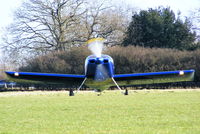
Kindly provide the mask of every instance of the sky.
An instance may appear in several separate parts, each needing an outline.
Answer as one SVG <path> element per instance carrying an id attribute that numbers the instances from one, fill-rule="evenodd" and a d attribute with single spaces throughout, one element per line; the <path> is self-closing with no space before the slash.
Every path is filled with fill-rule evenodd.
<path id="1" fill-rule="evenodd" d="M 131 7 L 135 7 L 139 9 L 144 9 L 153 8 L 157 7 L 161 5 L 165 7 L 170 6 L 172 10 L 176 13 L 179 11 L 181 11 L 183 17 L 185 16 L 189 16 L 191 11 L 193 11 L 198 8 L 200 8 L 200 0 L 112 0 L 116 3 L 129 5 Z M 23 0 L 4 0 L 0 1 L 0 44 L 1 42 L 1 36 L 3 33 L 3 28 L 12 23 L 13 19 L 13 12 L 19 7 Z M 2 54 L 0 49 L 0 58 Z"/>
<path id="2" fill-rule="evenodd" d="M 4 0 L 0 1 L 0 44 L 2 41 L 1 36 L 2 36 L 4 29 L 8 24 L 12 23 L 13 13 L 16 8 L 20 6 L 21 2 L 21 0 Z M 0 50 L 0 59 L 2 55 L 1 49 Z M 1 48 L 1 44 L 0 46 Z"/>
<path id="3" fill-rule="evenodd" d="M 159 6 L 161 5 L 165 7 L 169 6 L 176 14 L 180 10 L 183 16 L 187 16 L 189 15 L 191 11 L 193 11 L 198 8 L 200 8 L 200 0 L 125 0 L 126 2 L 127 3 L 131 5 L 139 8 L 142 9 L 154 8 Z M 117 0 L 115 1 L 119 1 L 121 0 Z"/>

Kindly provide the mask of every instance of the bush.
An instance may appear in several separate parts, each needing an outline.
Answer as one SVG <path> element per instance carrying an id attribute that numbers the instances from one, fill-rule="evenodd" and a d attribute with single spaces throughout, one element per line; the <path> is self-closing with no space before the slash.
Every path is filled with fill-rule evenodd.
<path id="1" fill-rule="evenodd" d="M 124 47 L 116 46 L 107 49 L 104 53 L 110 55 L 114 59 L 115 67 L 115 74 L 122 73 L 120 74 L 129 73 L 155 72 L 160 71 L 179 70 L 192 69 L 196 69 L 196 77 L 199 82 L 200 80 L 200 70 L 199 72 L 200 64 L 200 50 L 194 51 L 182 51 L 171 49 L 149 48 L 138 47 L 132 46 Z M 19 69 L 20 71 L 39 72 L 56 73 L 79 74 L 84 74 L 84 63 L 85 59 L 90 53 L 86 48 L 83 47 L 79 48 L 73 48 L 72 50 L 65 52 L 59 52 L 38 57 L 27 62 L 27 64 Z"/>
<path id="2" fill-rule="evenodd" d="M 69 51 L 59 52 L 52 53 L 44 56 L 40 56 L 36 58 L 27 61 L 27 64 L 19 68 L 19 71 L 38 72 L 55 73 L 59 73 L 78 74 L 83 74 L 84 72 L 84 63 L 85 59 L 90 53 L 86 48 L 82 47 L 80 48 L 73 48 Z"/>
<path id="3" fill-rule="evenodd" d="M 150 72 L 161 71 L 174 70 L 191 69 L 195 68 L 195 56 L 198 57 L 198 53 L 196 50 L 194 54 L 194 52 L 182 51 L 171 49 L 150 48 L 136 47 L 130 46 L 126 47 L 122 47 L 116 46 L 118 47 L 110 48 L 108 52 L 113 58 L 115 62 L 116 73 L 123 73 Z"/>

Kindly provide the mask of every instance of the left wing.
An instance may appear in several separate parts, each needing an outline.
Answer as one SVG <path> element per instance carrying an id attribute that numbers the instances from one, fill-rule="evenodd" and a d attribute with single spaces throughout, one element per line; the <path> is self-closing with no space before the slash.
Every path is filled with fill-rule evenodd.
<path id="1" fill-rule="evenodd" d="M 79 86 L 83 80 L 84 80 L 86 76 L 85 75 L 81 75 L 65 74 L 59 74 L 45 73 L 41 73 L 25 72 L 10 72 L 9 71 L 5 72 L 7 75 L 9 80 L 10 80 L 21 83 L 22 82 L 34 83 L 38 83 L 57 84 L 63 84 L 71 86 Z"/>
<path id="2" fill-rule="evenodd" d="M 179 71 L 174 71 L 156 72 L 144 73 L 126 74 L 122 74 L 114 75 L 114 79 L 117 83 L 120 86 L 137 85 L 151 84 L 162 83 L 178 82 L 187 81 L 192 81 L 194 78 L 194 70 L 183 70 Z"/>

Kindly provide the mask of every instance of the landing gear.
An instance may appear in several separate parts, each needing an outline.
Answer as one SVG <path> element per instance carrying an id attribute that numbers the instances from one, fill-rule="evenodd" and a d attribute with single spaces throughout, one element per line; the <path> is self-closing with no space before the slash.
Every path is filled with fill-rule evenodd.
<path id="1" fill-rule="evenodd" d="M 69 92 L 69 96 L 74 96 L 74 94 L 73 89 L 70 89 Z"/>
<path id="2" fill-rule="evenodd" d="M 122 90 L 112 76 L 112 79 L 115 84 L 120 91 L 122 91 Z M 121 92 L 125 95 L 128 95 L 128 89 L 125 89 L 125 93 Z"/>
<path id="3" fill-rule="evenodd" d="M 97 96 L 101 96 L 102 95 L 100 91 L 97 95 Z"/>
<path id="4" fill-rule="evenodd" d="M 86 76 L 83 81 L 76 91 L 75 93 L 79 93 L 77 92 L 80 91 L 81 88 L 85 82 L 87 78 Z M 69 92 L 69 96 L 74 96 L 74 92 L 73 89 L 70 89 Z"/>
<path id="5" fill-rule="evenodd" d="M 86 76 L 85 78 L 77 90 L 76 93 L 79 91 L 80 91 L 81 88 L 85 82 L 87 78 Z"/>
<path id="6" fill-rule="evenodd" d="M 97 96 L 101 96 L 102 95 L 102 91 L 100 89 L 96 89 L 93 91 L 97 92 Z"/>
<path id="7" fill-rule="evenodd" d="M 124 95 L 128 95 L 128 89 L 125 89 L 125 91 Z"/>

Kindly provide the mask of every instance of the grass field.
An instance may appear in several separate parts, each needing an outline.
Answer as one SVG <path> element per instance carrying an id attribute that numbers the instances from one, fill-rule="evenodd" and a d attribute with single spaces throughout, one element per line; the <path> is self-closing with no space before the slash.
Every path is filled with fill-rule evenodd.
<path id="1" fill-rule="evenodd" d="M 166 92 L 158 91 L 142 91 L 136 92 L 132 91 L 129 96 L 125 96 L 115 91 L 108 91 L 101 96 L 98 96 L 93 92 L 80 93 L 73 97 L 68 96 L 67 92 L 61 92 L 42 94 L 43 93 L 35 94 L 26 94 L 14 95 L 11 93 L 0 93 L 0 134 L 200 134 L 200 91 L 164 91 Z"/>

